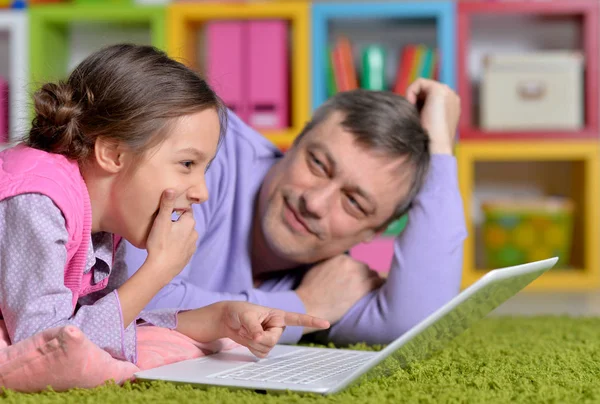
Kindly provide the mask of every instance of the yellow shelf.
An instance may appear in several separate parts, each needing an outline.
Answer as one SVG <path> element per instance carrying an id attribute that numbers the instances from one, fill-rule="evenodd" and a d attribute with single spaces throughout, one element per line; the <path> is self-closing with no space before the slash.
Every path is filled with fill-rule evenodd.
<path id="1" fill-rule="evenodd" d="M 309 74 L 310 66 L 309 40 L 310 36 L 310 15 L 309 2 L 283 1 L 281 2 L 258 2 L 229 4 L 211 3 L 178 3 L 170 5 L 167 9 L 167 51 L 169 55 L 187 64 L 197 68 L 198 59 L 195 45 L 197 40 L 196 30 L 204 23 L 211 20 L 228 19 L 282 19 L 290 21 L 291 31 L 291 59 L 290 63 L 291 85 L 290 109 L 291 123 L 289 129 L 278 131 L 265 131 L 263 134 L 278 146 L 286 148 L 290 146 L 294 138 L 298 135 L 305 124 L 310 118 L 310 78 Z"/>
<path id="2" fill-rule="evenodd" d="M 294 129 L 287 129 L 289 130 L 275 131 L 266 131 L 262 134 L 279 148 L 286 150 L 290 148 L 297 135 L 299 134 L 301 129 L 300 130 Z"/>
<path id="3" fill-rule="evenodd" d="M 460 190 L 463 197 L 468 236 L 464 246 L 464 265 L 462 287 L 468 287 L 486 273 L 486 270 L 476 268 L 475 257 L 476 246 L 475 229 L 471 212 L 473 212 L 473 194 L 475 190 L 475 164 L 479 162 L 516 162 L 521 161 L 544 162 L 556 162 L 573 161 L 581 164 L 582 174 L 573 179 L 571 188 L 580 194 L 582 245 L 573 246 L 582 249 L 582 269 L 551 270 L 529 286 L 528 290 L 543 290 L 570 291 L 596 289 L 600 286 L 600 262 L 598 248 L 600 244 L 600 193 L 600 167 L 599 163 L 600 151 L 600 144 L 595 140 L 557 141 L 541 141 L 512 141 L 502 142 L 480 141 L 464 141 L 457 146 L 456 151 L 458 166 Z"/>
<path id="4" fill-rule="evenodd" d="M 584 269 L 566 269 L 564 270 L 551 270 L 533 282 L 524 289 L 527 291 L 577 291 L 596 290 L 599 286 L 596 272 Z M 483 276 L 486 272 L 486 270 L 477 269 L 473 271 L 465 271 L 463 275 L 463 288 L 469 286 Z"/>
<path id="5" fill-rule="evenodd" d="M 598 157 L 600 145 L 597 140 L 553 141 L 504 141 L 500 142 L 492 141 L 469 141 L 460 142 L 456 147 L 457 154 L 461 154 L 465 158 L 477 158 L 477 160 L 542 160 L 546 159 L 555 160 L 572 160 L 575 158 L 580 158 L 593 159 Z"/>

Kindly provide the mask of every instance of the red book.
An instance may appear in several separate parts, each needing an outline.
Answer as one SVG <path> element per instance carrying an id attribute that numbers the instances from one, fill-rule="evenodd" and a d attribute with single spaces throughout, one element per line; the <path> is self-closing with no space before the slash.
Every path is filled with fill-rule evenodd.
<path id="1" fill-rule="evenodd" d="M 394 86 L 394 92 L 401 95 L 405 96 L 406 90 L 410 84 L 410 77 L 417 48 L 416 45 L 407 45 L 402 49 L 401 55 L 399 59 L 395 85 Z"/>

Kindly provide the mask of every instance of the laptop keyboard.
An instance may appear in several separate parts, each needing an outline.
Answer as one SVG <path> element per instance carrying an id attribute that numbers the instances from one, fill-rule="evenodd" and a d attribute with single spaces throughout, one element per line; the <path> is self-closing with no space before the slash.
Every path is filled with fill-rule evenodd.
<path id="1" fill-rule="evenodd" d="M 289 354 L 263 360 L 209 376 L 222 379 L 231 379 L 268 382 L 275 382 L 299 384 L 308 384 L 355 369 L 372 357 L 372 353 L 358 352 L 330 351 L 300 350 Z"/>

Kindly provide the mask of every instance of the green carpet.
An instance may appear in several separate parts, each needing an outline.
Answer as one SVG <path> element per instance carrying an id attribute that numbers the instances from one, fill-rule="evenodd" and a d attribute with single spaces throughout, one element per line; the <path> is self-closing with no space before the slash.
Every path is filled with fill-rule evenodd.
<path id="1" fill-rule="evenodd" d="M 109 385 L 90 390 L 75 390 L 65 393 L 46 392 L 38 394 L 20 394 L 6 391 L 0 398 L 1 403 L 134 403 L 231 403 L 242 404 L 265 403 L 331 402 L 342 403 L 387 402 L 392 403 L 407 402 L 430 403 L 520 402 L 569 403 L 600 402 L 600 318 L 576 319 L 564 317 L 538 317 L 534 318 L 490 318 L 481 322 L 458 338 L 443 351 L 424 361 L 398 371 L 390 377 L 370 381 L 329 397 L 293 394 L 265 395 L 247 391 L 231 391 L 219 388 L 200 389 L 163 383 L 134 383 L 123 386 Z M 363 346 L 353 346 L 358 349 L 368 349 Z"/>

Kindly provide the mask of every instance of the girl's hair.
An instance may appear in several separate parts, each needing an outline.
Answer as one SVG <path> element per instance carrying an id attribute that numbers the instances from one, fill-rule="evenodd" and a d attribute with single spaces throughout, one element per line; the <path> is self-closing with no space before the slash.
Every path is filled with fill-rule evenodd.
<path id="1" fill-rule="evenodd" d="M 80 162 L 85 161 L 93 152 L 96 139 L 101 137 L 128 145 L 135 153 L 140 155 L 163 140 L 175 118 L 212 108 L 218 113 L 221 125 L 220 137 L 224 135 L 226 129 L 227 113 L 223 102 L 202 78 L 186 66 L 170 58 L 163 52 L 153 47 L 127 44 L 120 44 L 104 48 L 89 56 L 77 66 L 66 81 L 44 84 L 34 95 L 35 114 L 26 144 L 31 147 L 62 155 Z"/>

